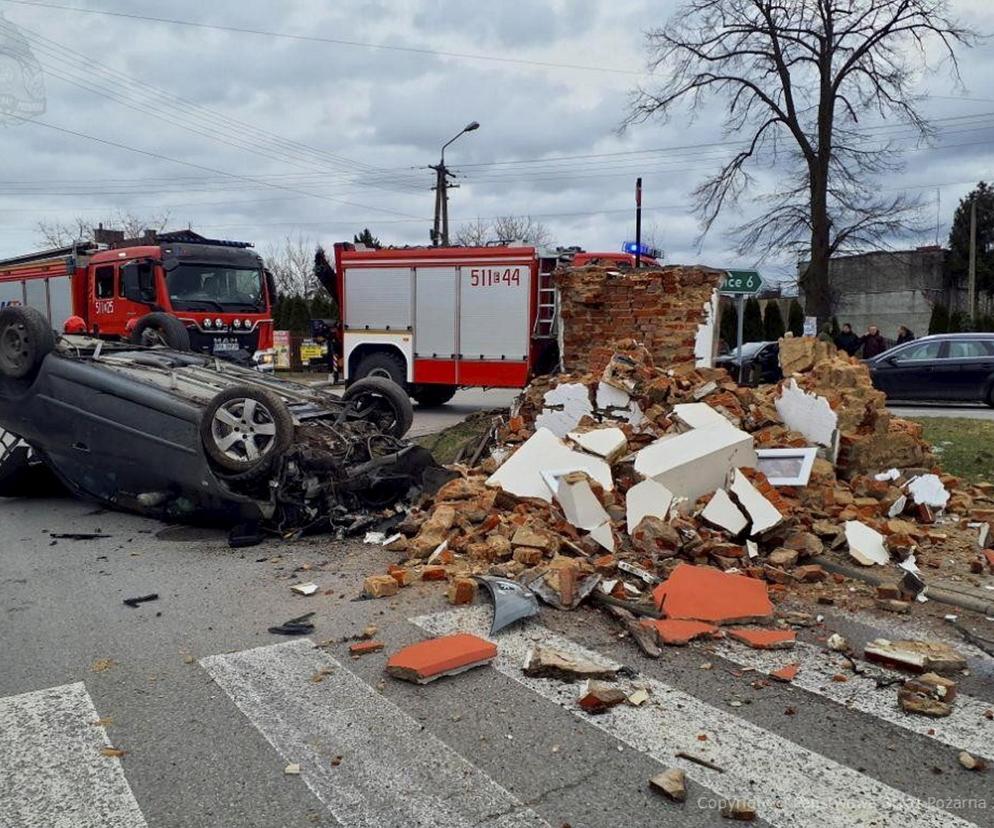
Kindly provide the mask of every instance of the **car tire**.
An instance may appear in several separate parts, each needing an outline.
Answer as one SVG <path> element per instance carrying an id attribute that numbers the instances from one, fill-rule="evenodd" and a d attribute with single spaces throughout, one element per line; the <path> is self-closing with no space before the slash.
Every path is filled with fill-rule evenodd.
<path id="1" fill-rule="evenodd" d="M 34 377 L 46 356 L 55 349 L 55 337 L 49 323 L 41 313 L 31 307 L 11 306 L 0 311 L 0 375 L 14 379 L 29 379 Z"/>
<path id="2" fill-rule="evenodd" d="M 283 400 L 271 391 L 243 385 L 235 385 L 220 392 L 208 404 L 201 419 L 200 432 L 205 451 L 212 462 L 220 469 L 238 475 L 241 482 L 265 474 L 271 469 L 274 461 L 288 449 L 292 442 L 294 434 L 293 417 Z"/>
<path id="3" fill-rule="evenodd" d="M 177 351 L 192 351 L 189 333 L 186 327 L 179 319 L 166 313 L 154 312 L 141 317 L 136 324 L 130 337 L 131 344 L 147 346 L 162 345 Z"/>
<path id="4" fill-rule="evenodd" d="M 406 367 L 402 358 L 397 354 L 385 351 L 377 351 L 367 355 L 361 359 L 357 365 L 353 381 L 357 382 L 366 378 L 380 378 L 388 380 L 403 388 L 406 383 Z"/>
<path id="5" fill-rule="evenodd" d="M 383 431 L 399 439 L 407 433 L 413 423 L 414 411 L 407 392 L 400 386 L 390 380 L 379 377 L 368 377 L 355 382 L 347 388 L 342 398 L 349 404 L 351 417 L 373 421 Z"/>
<path id="6" fill-rule="evenodd" d="M 412 392 L 411 395 L 421 408 L 430 408 L 442 406 L 451 400 L 457 391 L 457 386 L 441 385 L 425 385 L 416 387 Z"/>

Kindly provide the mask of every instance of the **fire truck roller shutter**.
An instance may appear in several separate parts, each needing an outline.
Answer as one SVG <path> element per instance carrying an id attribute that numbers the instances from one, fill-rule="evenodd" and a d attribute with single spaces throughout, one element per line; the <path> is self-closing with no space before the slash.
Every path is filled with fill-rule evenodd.
<path id="1" fill-rule="evenodd" d="M 26 305 L 36 310 L 51 323 L 51 316 L 49 302 L 49 296 L 47 280 L 43 278 L 25 279 L 26 297 Z"/>
<path id="2" fill-rule="evenodd" d="M 499 262 L 485 265 L 465 265 L 461 267 L 460 290 L 460 328 L 459 349 L 461 361 L 482 359 L 518 361 L 527 360 L 530 333 L 529 322 L 531 267 L 527 263 L 513 264 Z"/>
<path id="3" fill-rule="evenodd" d="M 415 280 L 416 298 L 414 349 L 416 359 L 453 359 L 456 353 L 456 313 L 457 269 L 453 267 L 417 267 Z"/>
<path id="4" fill-rule="evenodd" d="M 409 266 L 389 267 L 347 268 L 345 272 L 345 330 L 406 331 L 413 325 L 412 312 L 413 269 Z"/>

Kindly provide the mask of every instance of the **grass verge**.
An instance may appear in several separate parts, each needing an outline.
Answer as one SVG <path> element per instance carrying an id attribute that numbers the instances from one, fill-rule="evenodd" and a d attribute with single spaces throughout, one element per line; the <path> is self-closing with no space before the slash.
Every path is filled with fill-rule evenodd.
<path id="1" fill-rule="evenodd" d="M 937 459 L 944 470 L 971 482 L 994 482 L 994 421 L 968 418 L 950 418 L 930 417 L 917 419 L 924 426 L 924 438 L 933 445 Z"/>

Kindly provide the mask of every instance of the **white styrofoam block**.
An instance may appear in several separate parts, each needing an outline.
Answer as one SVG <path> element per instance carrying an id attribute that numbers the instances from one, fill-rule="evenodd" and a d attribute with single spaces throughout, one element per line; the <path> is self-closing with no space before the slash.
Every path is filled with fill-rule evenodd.
<path id="1" fill-rule="evenodd" d="M 610 460 L 624 451 L 627 446 L 627 439 L 623 431 L 616 427 L 607 427 L 584 432 L 570 432 L 567 436 L 576 443 L 585 451 Z"/>
<path id="2" fill-rule="evenodd" d="M 934 474 L 924 474 L 916 477 L 909 481 L 907 488 L 915 503 L 927 505 L 934 508 L 944 509 L 948 503 L 950 495 L 939 477 Z"/>
<path id="3" fill-rule="evenodd" d="M 580 383 L 564 383 L 546 392 L 543 398 L 546 408 L 536 417 L 535 428 L 547 428 L 558 437 L 563 437 L 574 428 L 584 416 L 592 414 L 593 410 L 590 400 L 590 394 L 587 386 Z"/>
<path id="4" fill-rule="evenodd" d="M 637 453 L 634 466 L 635 470 L 644 477 L 651 478 L 662 484 L 677 497 L 684 498 L 692 503 L 697 498 L 723 487 L 731 470 L 740 467 L 755 467 L 757 459 L 751 435 L 731 426 L 727 428 L 695 429 L 682 434 L 658 440 Z"/>
<path id="5" fill-rule="evenodd" d="M 585 471 L 607 491 L 614 489 L 610 466 L 602 459 L 569 448 L 552 432 L 545 428 L 540 428 L 513 453 L 487 481 L 488 486 L 501 488 L 520 497 L 536 497 L 551 503 L 553 492 L 542 477 L 543 470 L 558 469 L 572 469 Z"/>
<path id="6" fill-rule="evenodd" d="M 834 444 L 836 430 L 838 425 L 838 418 L 825 398 L 806 392 L 798 387 L 794 379 L 790 379 L 783 389 L 781 395 L 775 402 L 776 408 L 785 425 L 790 429 L 801 433 L 809 440 L 819 445 L 831 448 Z"/>
<path id="7" fill-rule="evenodd" d="M 883 535 L 870 527 L 858 521 L 846 521 L 845 526 L 845 534 L 851 556 L 860 563 L 868 566 L 876 564 L 881 565 L 888 563 L 890 559 Z"/>
<path id="8" fill-rule="evenodd" d="M 645 516 L 653 516 L 665 520 L 675 497 L 665 486 L 650 478 L 642 481 L 630 488 L 626 494 L 627 532 L 630 536 Z"/>
<path id="9" fill-rule="evenodd" d="M 567 520 L 576 528 L 588 531 L 593 530 L 604 523 L 609 521 L 610 517 L 593 492 L 587 480 L 582 480 L 572 483 L 568 482 L 564 479 L 560 479 L 555 494 L 555 498 L 560 505 Z"/>
<path id="10" fill-rule="evenodd" d="M 718 489 L 702 511 L 701 516 L 711 524 L 727 531 L 732 535 L 737 535 L 745 529 L 748 523 L 745 516 L 724 489 Z"/>
<path id="11" fill-rule="evenodd" d="M 601 381 L 598 385 L 596 395 L 596 406 L 599 409 L 616 408 L 628 408 L 631 401 L 630 395 L 626 392 Z"/>
<path id="12" fill-rule="evenodd" d="M 590 532 L 589 535 L 591 537 L 605 549 L 609 552 L 614 553 L 615 547 L 613 534 L 610 522 L 605 522 Z"/>
<path id="13" fill-rule="evenodd" d="M 726 427 L 735 427 L 726 417 L 706 403 L 686 403 L 673 406 L 673 414 L 681 422 L 691 428 Z"/>
<path id="14" fill-rule="evenodd" d="M 736 469 L 733 474 L 730 491 L 751 520 L 752 526 L 749 534 L 753 537 L 759 536 L 782 523 L 783 516 L 770 501 L 757 490 L 746 476 Z"/>

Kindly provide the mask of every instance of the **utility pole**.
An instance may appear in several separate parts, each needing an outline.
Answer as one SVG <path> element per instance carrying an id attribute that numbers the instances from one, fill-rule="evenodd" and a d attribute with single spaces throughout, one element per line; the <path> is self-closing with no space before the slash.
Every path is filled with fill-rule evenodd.
<path id="1" fill-rule="evenodd" d="M 642 177 L 638 177 L 636 183 L 636 241 L 635 268 L 638 269 L 641 265 L 641 231 L 642 209 Z"/>
<path id="2" fill-rule="evenodd" d="M 464 133 L 476 130 L 480 126 L 478 122 L 472 121 L 455 136 L 442 146 L 438 165 L 432 165 L 428 167 L 436 172 L 435 196 L 435 207 L 433 228 L 431 232 L 431 241 L 433 246 L 449 246 L 448 197 L 447 191 L 449 187 L 458 187 L 458 185 L 449 185 L 448 181 L 453 175 L 445 165 L 444 152 L 447 147 Z"/>
<path id="3" fill-rule="evenodd" d="M 968 293 L 969 309 L 969 313 L 971 321 L 975 321 L 975 313 L 976 303 L 975 299 L 976 289 L 976 236 L 977 202 L 975 197 L 971 202 L 970 223 L 969 271 L 968 269 L 969 288 Z"/>

